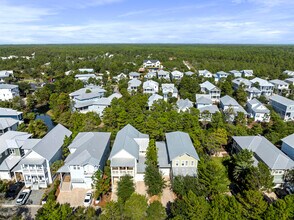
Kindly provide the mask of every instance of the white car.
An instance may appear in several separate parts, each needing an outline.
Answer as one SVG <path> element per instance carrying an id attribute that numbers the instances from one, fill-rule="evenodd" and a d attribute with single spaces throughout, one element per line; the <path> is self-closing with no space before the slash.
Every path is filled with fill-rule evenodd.
<path id="1" fill-rule="evenodd" d="M 16 205 L 24 205 L 29 197 L 31 192 L 31 190 L 29 189 L 24 189 L 19 195 L 16 201 Z"/>
<path id="2" fill-rule="evenodd" d="M 84 200 L 84 206 L 90 206 L 92 201 L 92 191 L 91 193 L 90 191 L 86 193 Z"/>

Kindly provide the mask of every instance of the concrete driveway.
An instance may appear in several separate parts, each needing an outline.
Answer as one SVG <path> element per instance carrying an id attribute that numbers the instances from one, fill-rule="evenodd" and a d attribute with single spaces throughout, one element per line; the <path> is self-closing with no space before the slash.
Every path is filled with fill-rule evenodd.
<path id="1" fill-rule="evenodd" d="M 85 194 L 89 191 L 91 191 L 88 189 L 76 188 L 69 191 L 63 192 L 61 191 L 58 196 L 57 199 L 57 201 L 61 204 L 68 203 L 73 207 L 83 206 L 83 202 L 85 197 Z"/>
<path id="2" fill-rule="evenodd" d="M 143 195 L 147 197 L 148 196 L 147 193 L 147 189 L 145 185 L 144 181 L 137 181 L 135 185 L 135 192 L 141 195 Z"/>

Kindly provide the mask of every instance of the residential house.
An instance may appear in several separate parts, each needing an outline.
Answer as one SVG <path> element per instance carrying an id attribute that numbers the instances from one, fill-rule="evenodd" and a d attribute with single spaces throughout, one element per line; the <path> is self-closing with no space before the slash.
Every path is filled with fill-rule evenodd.
<path id="1" fill-rule="evenodd" d="M 172 80 L 180 80 L 183 76 L 184 74 L 181 72 L 177 70 L 176 70 L 172 72 L 171 71 L 171 76 Z"/>
<path id="2" fill-rule="evenodd" d="M 247 107 L 248 115 L 256 121 L 263 122 L 269 122 L 270 120 L 270 111 L 268 108 L 255 98 L 247 102 Z"/>
<path id="3" fill-rule="evenodd" d="M 176 104 L 177 104 L 178 113 L 179 112 L 185 112 L 191 110 L 189 109 L 193 107 L 193 102 L 191 102 L 187 97 L 186 99 L 182 99 L 178 100 Z"/>
<path id="4" fill-rule="evenodd" d="M 154 103 L 155 102 L 159 100 L 163 100 L 163 96 L 156 94 L 151 95 L 148 99 L 148 108 L 151 109 Z"/>
<path id="5" fill-rule="evenodd" d="M 110 139 L 111 133 L 105 132 L 80 132 L 68 147 L 70 153 L 66 159 L 65 158 L 64 164 L 58 171 L 61 175 L 61 190 L 64 191 L 70 190 L 74 188 L 82 188 L 91 189 L 92 187 L 93 180 L 92 178 L 96 171 L 100 170 L 103 174 L 104 167 L 107 161 L 110 151 Z"/>
<path id="6" fill-rule="evenodd" d="M 118 82 L 124 79 L 127 79 L 127 75 L 123 73 L 121 73 L 118 75 L 113 77 L 113 79 L 117 82 Z"/>
<path id="7" fill-rule="evenodd" d="M 294 160 L 294 134 L 292 134 L 286 137 L 281 140 L 282 141 L 282 145 L 281 150 L 293 160 Z"/>
<path id="8" fill-rule="evenodd" d="M 289 75 L 287 76 L 293 77 L 294 75 L 294 71 L 286 70 L 282 73 Z"/>
<path id="9" fill-rule="evenodd" d="M 143 93 L 147 94 L 151 94 L 158 93 L 159 89 L 159 83 L 156 82 L 152 80 L 147 80 L 147 81 L 143 83 Z"/>
<path id="10" fill-rule="evenodd" d="M 162 90 L 163 96 L 165 101 L 170 97 L 178 98 L 178 91 L 176 87 L 175 88 L 174 84 L 168 83 L 170 84 L 162 84 Z"/>
<path id="11" fill-rule="evenodd" d="M 213 102 L 219 102 L 220 100 L 221 90 L 217 87 L 208 81 L 203 82 L 205 83 L 200 84 L 201 92 L 206 93 L 204 94 L 208 94 L 210 95 Z"/>
<path id="12" fill-rule="evenodd" d="M 16 110 L 8 108 L 0 108 L 0 118 L 10 118 L 15 119 L 19 121 L 20 121 L 21 124 L 23 120 L 23 112 L 20 112 Z"/>
<path id="13" fill-rule="evenodd" d="M 257 78 L 252 79 L 251 81 L 254 87 L 258 88 L 261 92 L 262 95 L 267 96 L 271 96 L 273 93 L 274 85 L 266 80 L 256 77 Z"/>
<path id="14" fill-rule="evenodd" d="M 200 113 L 199 117 L 199 121 L 205 121 L 203 120 L 210 121 L 211 121 L 212 117 L 212 115 L 220 111 L 216 105 L 213 105 L 213 101 L 211 100 L 211 96 L 208 94 L 196 94 L 196 108 L 198 109 Z"/>
<path id="15" fill-rule="evenodd" d="M 286 81 L 284 82 L 286 82 L 291 85 L 294 85 L 294 78 L 288 78 L 284 80 Z"/>
<path id="16" fill-rule="evenodd" d="M 242 77 L 242 73 L 239 71 L 235 70 L 231 70 L 230 72 L 229 70 L 229 74 L 233 76 L 234 78 L 241 77 Z"/>
<path id="17" fill-rule="evenodd" d="M 119 180 L 121 176 L 128 175 L 132 176 L 135 181 L 143 181 L 144 177 L 145 169 L 146 151 L 149 144 L 149 135 L 141 133 L 135 128 L 132 125 L 128 124 L 120 130 L 117 134 L 109 157 L 111 170 L 111 174 L 112 186 Z"/>
<path id="18" fill-rule="evenodd" d="M 214 76 L 215 78 L 215 82 L 218 82 L 222 79 L 226 79 L 229 75 L 230 74 L 223 71 L 221 71 L 217 72 Z"/>
<path id="19" fill-rule="evenodd" d="M 0 118 L 0 135 L 1 135 L 9 131 L 16 131 L 18 126 L 20 122 L 21 121 L 11 118 Z"/>
<path id="20" fill-rule="evenodd" d="M 143 63 L 143 67 L 146 68 L 153 68 L 157 69 L 162 68 L 161 63 L 159 60 L 144 60 Z"/>
<path id="21" fill-rule="evenodd" d="M 131 80 L 128 82 L 128 87 L 127 89 L 130 94 L 132 91 L 137 92 L 138 90 L 138 89 L 142 83 L 141 81 L 135 78 Z"/>
<path id="22" fill-rule="evenodd" d="M 166 71 L 162 70 L 159 70 L 157 76 L 158 74 L 158 79 L 164 79 L 170 81 L 170 73 Z"/>
<path id="23" fill-rule="evenodd" d="M 192 76 L 196 73 L 189 71 L 184 73 L 186 74 L 184 75 L 188 76 Z"/>
<path id="24" fill-rule="evenodd" d="M 149 79 L 156 78 L 157 75 L 156 72 L 150 71 L 144 76 L 144 78 Z"/>
<path id="25" fill-rule="evenodd" d="M 243 78 L 239 77 L 241 78 L 237 78 L 233 80 L 232 81 L 234 90 L 236 90 L 242 85 L 245 90 L 251 88 L 252 84 L 250 80 Z"/>
<path id="26" fill-rule="evenodd" d="M 76 74 L 75 77 L 76 80 L 80 80 L 85 83 L 87 83 L 90 78 L 92 78 L 98 80 L 102 80 L 102 77 L 95 76 L 97 75 L 93 73 L 94 74 Z"/>
<path id="27" fill-rule="evenodd" d="M 5 79 L 13 76 L 13 70 L 1 70 L 0 73 L 0 83 L 6 82 L 5 81 Z"/>
<path id="28" fill-rule="evenodd" d="M 290 121 L 294 120 L 294 101 L 279 95 L 274 95 L 270 97 L 269 101 L 271 105 L 276 112 L 280 114 L 280 115 L 284 121 Z"/>
<path id="29" fill-rule="evenodd" d="M 270 80 L 270 84 L 271 82 L 274 86 L 274 90 L 279 94 L 283 94 L 281 93 L 286 92 L 288 95 L 289 91 L 289 84 L 286 82 L 282 80 L 276 79 L 274 80 Z"/>
<path id="30" fill-rule="evenodd" d="M 77 70 L 81 73 L 94 73 L 94 69 L 92 68 L 81 68 Z"/>
<path id="31" fill-rule="evenodd" d="M 163 176 L 169 177 L 182 176 L 197 176 L 197 168 L 199 160 L 199 157 L 188 133 L 178 131 L 165 134 L 166 142 L 156 142 L 156 146 L 158 150 L 158 160 L 159 170 L 162 172 Z"/>
<path id="32" fill-rule="evenodd" d="M 273 182 L 277 187 L 284 183 L 283 177 L 286 172 L 294 167 L 294 161 L 285 154 L 264 137 L 262 136 L 233 136 L 232 152 L 237 153 L 242 150 L 246 149 L 253 152 L 254 160 L 256 166 L 258 162 L 262 162 L 267 165 L 270 170 L 271 174 L 274 178 Z"/>
<path id="33" fill-rule="evenodd" d="M 243 77 L 253 77 L 254 75 L 253 70 L 243 70 L 239 71 L 243 74 Z"/>
<path id="34" fill-rule="evenodd" d="M 129 79 L 139 79 L 141 74 L 137 72 L 130 72 L 129 75 Z"/>
<path id="35" fill-rule="evenodd" d="M 282 151 L 286 154 L 293 160 L 294 160 L 294 134 L 290 134 L 289 136 L 283 138 L 282 141 Z"/>
<path id="36" fill-rule="evenodd" d="M 19 96 L 19 90 L 18 85 L 6 84 L 0 84 L 0 99 L 1 101 L 5 101 L 13 99 L 15 97 Z"/>
<path id="37" fill-rule="evenodd" d="M 198 73 L 199 76 L 203 76 L 205 78 L 212 78 L 213 76 L 213 75 L 210 71 L 206 70 L 199 70 Z"/>
<path id="38" fill-rule="evenodd" d="M 245 90 L 247 94 L 247 100 L 251 100 L 251 99 L 260 97 L 261 95 L 261 91 L 255 87 L 250 87 L 252 88 L 248 88 Z"/>
<path id="39" fill-rule="evenodd" d="M 64 142 L 65 137 L 71 136 L 72 132 L 60 124 L 58 124 L 41 139 L 24 157 L 19 163 L 16 170 L 14 171 L 22 174 L 26 187 L 31 187 L 32 189 L 47 188 L 49 184 L 53 183 L 53 178 L 50 167 L 54 162 L 62 158 L 62 146 Z"/>
<path id="40" fill-rule="evenodd" d="M 247 116 L 247 113 L 241 105 L 233 98 L 227 95 L 225 96 L 223 96 L 220 100 L 220 107 L 224 113 L 228 118 L 226 119 L 229 121 L 234 121 L 235 117 L 240 113 L 244 113 L 245 117 Z"/>
<path id="41" fill-rule="evenodd" d="M 24 154 L 22 147 L 25 141 L 31 137 L 31 135 L 26 132 L 10 131 L 9 131 L 4 134 L 0 136 L 0 179 L 11 180 L 14 175 L 13 173 L 13 169 L 19 162 Z"/>
<path id="42" fill-rule="evenodd" d="M 69 75 L 74 71 L 71 70 L 69 70 L 65 72 L 66 77 L 67 76 Z"/>

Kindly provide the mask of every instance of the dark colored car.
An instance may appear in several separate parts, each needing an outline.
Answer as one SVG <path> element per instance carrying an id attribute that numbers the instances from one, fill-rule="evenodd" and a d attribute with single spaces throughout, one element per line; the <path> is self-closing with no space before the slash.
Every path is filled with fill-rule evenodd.
<path id="1" fill-rule="evenodd" d="M 20 191 L 24 186 L 24 183 L 22 182 L 17 182 L 13 184 L 9 186 L 9 187 L 5 195 L 5 198 L 10 199 L 15 199 Z"/>

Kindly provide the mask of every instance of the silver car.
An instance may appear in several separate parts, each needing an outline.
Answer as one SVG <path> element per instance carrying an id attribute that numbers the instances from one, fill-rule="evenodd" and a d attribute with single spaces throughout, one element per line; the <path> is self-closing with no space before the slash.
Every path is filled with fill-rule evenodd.
<path id="1" fill-rule="evenodd" d="M 24 189 L 19 195 L 16 201 L 16 205 L 24 205 L 29 197 L 31 192 L 31 190 L 29 189 Z"/>

